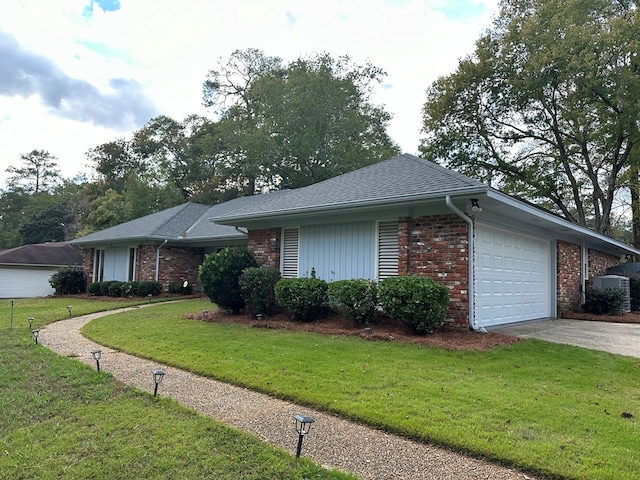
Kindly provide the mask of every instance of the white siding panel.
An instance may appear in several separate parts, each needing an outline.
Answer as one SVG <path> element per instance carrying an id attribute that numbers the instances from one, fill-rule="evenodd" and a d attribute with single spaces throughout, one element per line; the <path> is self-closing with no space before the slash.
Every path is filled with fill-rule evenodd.
<path id="1" fill-rule="evenodd" d="M 490 326 L 548 317 L 550 313 L 550 243 L 540 239 L 479 225 L 476 231 L 475 294 L 475 312 L 477 321 L 483 326 Z"/>
<path id="2" fill-rule="evenodd" d="M 128 247 L 119 247 L 115 248 L 108 248 L 105 250 L 104 265 L 104 273 L 103 280 L 106 281 L 112 280 L 123 281 L 127 281 L 128 269 L 127 270 L 128 262 Z"/>
<path id="3" fill-rule="evenodd" d="M 374 279 L 376 274 L 375 263 L 375 253 L 376 243 L 375 222 L 353 222 L 355 223 L 306 226 L 300 229 L 299 267 L 298 276 L 310 276 L 313 268 L 318 277 L 330 281 L 355 278 L 361 278 Z"/>

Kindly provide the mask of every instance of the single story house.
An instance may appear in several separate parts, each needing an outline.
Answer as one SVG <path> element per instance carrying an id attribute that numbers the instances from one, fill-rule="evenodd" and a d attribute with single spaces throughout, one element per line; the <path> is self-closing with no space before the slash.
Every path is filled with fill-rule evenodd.
<path id="1" fill-rule="evenodd" d="M 476 330 L 511 323 L 557 316 L 561 311 L 579 307 L 587 279 L 605 273 L 607 268 L 618 264 L 622 254 L 639 255 L 639 251 L 613 239 L 576 225 L 525 202 L 515 199 L 480 182 L 412 155 L 404 154 L 382 162 L 234 211 L 213 219 L 215 223 L 249 229 L 248 245 L 260 263 L 280 268 L 283 276 L 306 276 L 313 268 L 319 277 L 329 281 L 350 278 L 382 279 L 391 275 L 415 274 L 428 276 L 450 287 L 450 320 Z"/>
<path id="2" fill-rule="evenodd" d="M 49 283 L 50 277 L 60 268 L 65 266 L 82 265 L 83 260 L 82 253 L 79 249 L 70 246 L 64 242 L 53 242 L 41 244 L 30 244 L 0 251 L 0 298 L 19 298 L 45 296 L 53 294 L 54 290 Z"/>
<path id="3" fill-rule="evenodd" d="M 71 240 L 70 244 L 82 248 L 84 269 L 89 283 L 111 280 L 126 281 L 144 280 L 161 282 L 166 290 L 171 283 L 187 281 L 194 286 L 195 291 L 199 291 L 198 270 L 206 254 L 215 252 L 224 247 L 247 244 L 247 232 L 241 228 L 215 224 L 208 219 L 259 202 L 270 196 L 277 196 L 280 192 L 269 194 L 237 198 L 215 206 L 192 203 L 186 203 Z"/>
<path id="4" fill-rule="evenodd" d="M 155 268 L 156 276 L 165 268 L 190 281 L 197 275 L 196 264 L 202 260 L 203 253 L 228 244 L 246 244 L 260 264 L 279 268 L 284 277 L 307 276 L 313 270 L 319 277 L 329 281 L 351 278 L 383 279 L 389 276 L 412 274 L 428 276 L 447 285 L 450 290 L 450 322 L 477 330 L 510 323 L 558 316 L 562 311 L 579 307 L 588 279 L 619 263 L 622 254 L 640 255 L 640 251 L 613 239 L 576 225 L 470 178 L 414 156 L 405 154 L 304 188 L 242 198 L 211 207 L 189 204 L 152 215 L 70 242 L 87 249 L 84 266 L 96 281 L 102 268 L 96 262 L 106 265 L 109 251 L 123 244 L 121 253 L 111 252 L 118 258 L 121 271 L 148 277 L 153 268 L 142 271 L 136 261 L 143 260 Z M 192 209 L 202 214 L 194 223 L 195 213 L 184 219 L 184 232 L 178 235 L 176 229 L 155 236 L 142 228 L 154 215 L 168 224 Z M 159 264 L 163 251 L 167 256 L 164 268 Z M 191 264 L 185 260 L 193 250 Z M 179 265 L 191 265 L 188 272 Z M 137 253 L 146 248 L 144 256 Z"/>

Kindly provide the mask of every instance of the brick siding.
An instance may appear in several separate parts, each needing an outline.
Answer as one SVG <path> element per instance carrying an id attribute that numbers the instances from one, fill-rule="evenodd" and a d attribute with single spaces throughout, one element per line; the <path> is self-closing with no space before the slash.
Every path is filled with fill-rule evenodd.
<path id="1" fill-rule="evenodd" d="M 436 281 L 444 283 L 450 290 L 450 306 L 447 316 L 457 326 L 468 326 L 468 225 L 456 215 L 438 215 L 426 217 L 404 218 L 399 219 L 399 275 L 406 275 L 410 274 L 426 276 Z"/>
<path id="2" fill-rule="evenodd" d="M 261 230 L 250 230 L 248 234 L 248 249 L 253 255 L 259 265 L 273 268 L 280 269 L 281 241 L 281 228 L 272 228 Z"/>
<path id="3" fill-rule="evenodd" d="M 581 304 L 581 246 L 562 241 L 558 241 L 556 250 L 557 266 L 556 280 L 557 284 L 557 315 L 562 316 L 562 312 L 575 310 L 579 308 Z"/>
<path id="4" fill-rule="evenodd" d="M 589 263 L 588 261 L 589 279 L 595 276 L 605 275 L 607 268 L 617 266 L 620 262 L 620 257 L 589 249 L 588 251 Z"/>

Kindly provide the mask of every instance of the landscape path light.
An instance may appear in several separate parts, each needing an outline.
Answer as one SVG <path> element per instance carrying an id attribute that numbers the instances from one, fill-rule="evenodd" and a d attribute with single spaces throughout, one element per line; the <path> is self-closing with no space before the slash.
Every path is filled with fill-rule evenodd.
<path id="1" fill-rule="evenodd" d="M 165 374 L 166 373 L 162 370 L 154 370 L 152 371 L 154 383 L 154 397 L 157 396 L 158 386 L 162 381 Z"/>
<path id="2" fill-rule="evenodd" d="M 68 305 L 70 306 L 67 306 L 67 310 L 69 314 L 70 319 L 72 315 L 72 306 Z"/>
<path id="3" fill-rule="evenodd" d="M 301 453 L 303 439 L 305 435 L 309 433 L 311 426 L 314 422 L 313 418 L 306 415 L 294 415 L 296 432 L 299 434 L 297 449 L 296 452 L 296 458 L 299 458 Z"/>
<path id="4" fill-rule="evenodd" d="M 28 317 L 29 329 L 32 330 L 33 320 L 34 322 L 34 318 L 35 317 L 32 316 Z"/>
<path id="5" fill-rule="evenodd" d="M 35 344 L 39 344 L 38 343 L 39 330 L 38 329 L 34 329 L 33 331 L 32 329 L 32 334 L 35 341 Z"/>
<path id="6" fill-rule="evenodd" d="M 96 350 L 92 350 L 91 353 L 93 358 L 96 362 L 96 367 L 98 372 L 100 372 L 100 366 L 101 350 L 99 349 L 94 349 Z"/>

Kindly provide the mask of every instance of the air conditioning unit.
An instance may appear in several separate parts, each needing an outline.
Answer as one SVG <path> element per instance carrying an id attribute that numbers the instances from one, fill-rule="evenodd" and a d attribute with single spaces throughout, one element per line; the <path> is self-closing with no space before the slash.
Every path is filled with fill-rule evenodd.
<path id="1" fill-rule="evenodd" d="M 604 275 L 602 276 L 596 276 L 592 278 L 592 287 L 596 289 L 617 288 L 622 288 L 625 292 L 625 300 L 623 304 L 623 312 L 627 313 L 631 312 L 630 289 L 630 282 L 628 277 L 615 275 Z"/>

